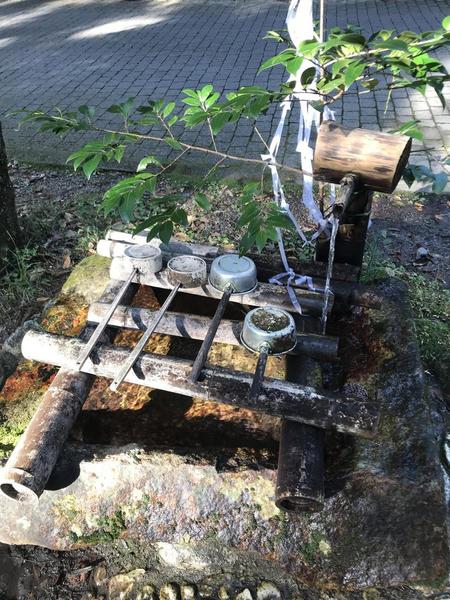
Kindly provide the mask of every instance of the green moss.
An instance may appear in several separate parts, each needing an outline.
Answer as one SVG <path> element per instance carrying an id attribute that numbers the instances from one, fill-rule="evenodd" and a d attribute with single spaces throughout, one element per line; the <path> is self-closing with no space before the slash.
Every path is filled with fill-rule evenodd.
<path id="1" fill-rule="evenodd" d="M 112 260 L 95 254 L 84 259 L 75 267 L 66 281 L 62 289 L 62 294 L 78 294 L 84 297 L 87 303 L 89 304 L 95 301 L 103 291 L 109 281 L 109 267 Z"/>
<path id="2" fill-rule="evenodd" d="M 411 306 L 422 358 L 425 367 L 435 373 L 446 391 L 450 393 L 450 374 L 448 368 L 450 361 L 450 291 L 438 282 L 428 280 L 423 274 L 407 271 L 405 267 L 396 265 L 384 257 L 378 239 L 372 239 L 366 250 L 365 259 L 361 278 L 363 282 L 370 283 L 392 277 L 398 278 L 407 284 L 409 291 L 409 299 Z"/>
<path id="3" fill-rule="evenodd" d="M 119 509 L 111 516 L 107 516 L 101 517 L 96 520 L 96 529 L 88 533 L 78 534 L 72 531 L 69 535 L 70 538 L 73 543 L 92 545 L 111 542 L 119 538 L 126 529 L 125 517 L 123 511 Z"/>
<path id="4" fill-rule="evenodd" d="M 45 390 L 46 384 L 44 380 L 39 378 L 39 372 L 30 368 L 28 372 L 26 368 L 29 363 L 27 362 L 19 368 L 18 372 L 9 379 L 0 398 L 0 459 L 8 457 L 26 428 L 34 413 L 40 401 Z"/>
<path id="5" fill-rule="evenodd" d="M 325 535 L 321 533 L 316 531 L 312 531 L 309 536 L 309 540 L 303 544 L 300 551 L 304 559 L 307 564 L 313 565 L 317 563 L 318 557 L 322 556 L 326 556 L 330 550 L 330 546 L 326 539 Z"/>
<path id="6" fill-rule="evenodd" d="M 53 510 L 61 517 L 65 519 L 70 522 L 72 522 L 78 519 L 80 511 L 77 499 L 75 494 L 69 494 L 59 499 L 54 502 Z"/>

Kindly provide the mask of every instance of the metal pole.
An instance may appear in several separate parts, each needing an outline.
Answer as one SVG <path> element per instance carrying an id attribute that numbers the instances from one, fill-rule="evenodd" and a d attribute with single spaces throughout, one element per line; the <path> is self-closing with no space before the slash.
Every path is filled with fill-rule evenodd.
<path id="1" fill-rule="evenodd" d="M 114 379 L 110 386 L 111 391 L 117 391 L 118 388 L 123 381 L 143 350 L 149 339 L 156 329 L 159 323 L 170 306 L 181 285 L 177 284 L 172 290 L 164 303 L 156 313 L 154 317 L 129 356 L 122 368 Z"/>
<path id="2" fill-rule="evenodd" d="M 268 344 L 264 344 L 260 350 L 260 354 L 258 360 L 254 376 L 250 392 L 250 397 L 255 400 L 258 398 L 261 389 L 268 358 L 269 346 Z"/>
<path id="3" fill-rule="evenodd" d="M 228 286 L 225 290 L 214 314 L 204 340 L 193 364 L 192 370 L 189 377 L 190 381 L 194 384 L 198 380 L 200 373 L 206 362 L 208 354 L 212 344 L 221 320 L 223 316 L 233 290 L 232 286 Z"/>
<path id="4" fill-rule="evenodd" d="M 324 40 L 325 18 L 326 0 L 320 0 L 319 15 L 319 38 L 322 43 Z"/>
<path id="5" fill-rule="evenodd" d="M 77 361 L 76 366 L 78 370 L 81 370 L 85 362 L 89 356 L 98 340 L 105 330 L 112 315 L 124 297 L 134 278 L 137 273 L 137 269 L 133 269 L 128 278 L 122 286 L 118 293 L 111 304 L 109 309 L 102 320 L 98 325 L 86 344 Z"/>

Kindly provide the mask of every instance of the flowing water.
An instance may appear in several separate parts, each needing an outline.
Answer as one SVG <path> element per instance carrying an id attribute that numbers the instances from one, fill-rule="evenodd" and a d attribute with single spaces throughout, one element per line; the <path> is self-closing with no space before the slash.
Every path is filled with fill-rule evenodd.
<path id="1" fill-rule="evenodd" d="M 329 250 L 327 267 L 326 280 L 324 292 L 324 301 L 321 319 L 322 333 L 326 334 L 326 329 L 328 314 L 328 309 L 330 297 L 332 293 L 330 286 L 332 276 L 335 251 L 335 243 L 339 225 L 339 219 L 333 216 L 332 219 L 332 227 L 329 244 Z"/>

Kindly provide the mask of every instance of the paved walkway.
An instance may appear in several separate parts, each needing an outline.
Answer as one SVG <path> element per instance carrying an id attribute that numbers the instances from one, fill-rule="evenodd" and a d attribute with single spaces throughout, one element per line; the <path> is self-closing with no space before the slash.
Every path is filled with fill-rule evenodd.
<path id="1" fill-rule="evenodd" d="M 109 105 L 132 96 L 143 102 L 149 97 L 177 98 L 184 87 L 196 87 L 212 81 L 218 90 L 229 91 L 240 85 L 278 85 L 284 78 L 283 70 L 278 68 L 257 74 L 259 64 L 276 51 L 276 43 L 262 39 L 266 31 L 283 27 L 288 4 L 271 0 L 49 0 L 5 0 L 0 5 L 0 114 L 21 107 L 76 107 L 85 103 L 94 105 L 102 122 L 109 124 L 114 117 L 104 111 Z M 414 93 L 399 92 L 385 115 L 385 92 L 377 92 L 376 96 L 350 97 L 338 109 L 338 117 L 346 125 L 390 129 L 398 122 L 409 120 L 412 115 L 426 124 L 426 146 L 450 145 L 450 114 L 442 110 L 438 99 L 432 93 L 426 98 Z M 427 30 L 437 27 L 445 15 L 450 12 L 447 0 L 328 0 L 328 26 L 358 23 L 365 32 L 384 28 Z M 68 152 L 79 145 L 79 135 L 61 141 L 51 135 L 37 134 L 28 126 L 16 132 L 13 119 L 2 117 L 10 156 L 34 161 L 63 163 Z M 227 128 L 220 141 L 221 149 L 254 156 L 261 149 L 257 141 L 250 138 L 250 124 L 244 124 Z M 277 116 L 272 111 L 260 126 L 265 136 L 273 131 Z M 194 131 L 191 136 L 192 142 L 208 143 L 207 131 Z M 285 152 L 290 153 L 295 139 L 295 130 L 291 125 Z M 442 56 L 450 68 L 449 54 L 444 52 Z"/>

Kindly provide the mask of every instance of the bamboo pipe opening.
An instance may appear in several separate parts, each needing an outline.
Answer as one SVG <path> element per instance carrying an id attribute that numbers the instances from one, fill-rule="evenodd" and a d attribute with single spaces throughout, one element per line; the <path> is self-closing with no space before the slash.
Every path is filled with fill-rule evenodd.
<path id="1" fill-rule="evenodd" d="M 13 500 L 30 504 L 36 504 L 38 501 L 38 496 L 32 488 L 32 475 L 23 470 L 16 468 L 6 469 L 0 474 L 0 492 L 4 495 Z M 28 480 L 28 485 L 24 484 L 27 482 Z"/>
<path id="2" fill-rule="evenodd" d="M 322 510 L 323 505 L 312 493 L 310 498 L 304 495 L 300 496 L 291 496 L 277 499 L 275 503 L 280 510 L 297 513 L 302 512 L 314 513 Z"/>

